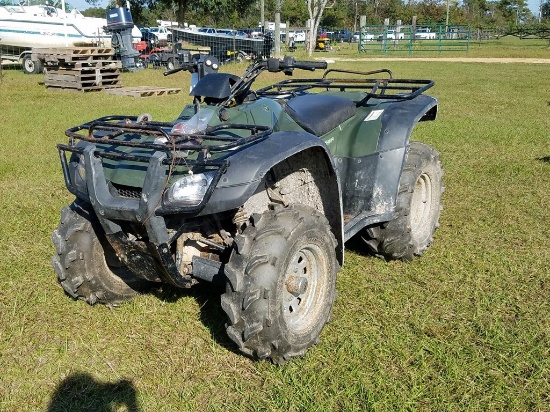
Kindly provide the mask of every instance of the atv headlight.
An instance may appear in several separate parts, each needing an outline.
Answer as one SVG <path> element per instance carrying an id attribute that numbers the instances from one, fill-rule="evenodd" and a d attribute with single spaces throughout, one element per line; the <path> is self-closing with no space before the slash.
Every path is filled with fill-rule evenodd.
<path id="1" fill-rule="evenodd" d="M 86 186 L 86 173 L 84 159 L 83 155 L 74 153 L 70 156 L 69 166 L 70 180 L 74 188 L 80 191 L 85 192 L 87 191 Z"/>
<path id="2" fill-rule="evenodd" d="M 176 204 L 186 206 L 196 206 L 200 204 L 204 197 L 214 178 L 216 173 L 213 171 L 196 174 L 191 174 L 178 180 L 165 192 L 164 199 L 164 204 Z"/>

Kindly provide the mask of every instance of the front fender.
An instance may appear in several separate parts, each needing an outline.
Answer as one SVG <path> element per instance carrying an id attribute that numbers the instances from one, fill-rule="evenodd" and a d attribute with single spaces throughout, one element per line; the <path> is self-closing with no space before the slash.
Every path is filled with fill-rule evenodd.
<path id="1" fill-rule="evenodd" d="M 321 149 L 331 173 L 336 180 L 335 168 L 326 145 L 321 139 L 306 132 L 298 131 L 275 132 L 265 140 L 237 151 L 227 157 L 230 163 L 225 173 L 220 179 L 201 215 L 211 214 L 237 208 L 244 204 L 255 192 L 267 173 L 276 165 L 284 160 L 289 158 L 296 154 L 315 147 Z"/>
<path id="2" fill-rule="evenodd" d="M 320 204 L 313 206 L 324 213 L 338 242 L 337 255 L 339 263 L 343 265 L 343 233 L 342 206 L 340 184 L 332 158 L 326 145 L 322 140 L 311 134 L 301 131 L 285 131 L 274 133 L 265 140 L 233 153 L 228 159 L 230 163 L 225 173 L 220 179 L 201 215 L 213 214 L 237 208 L 244 205 L 253 195 L 265 189 L 266 176 L 271 170 L 284 164 L 285 170 L 296 171 L 303 169 L 311 170 L 318 178 L 315 182 L 315 187 L 320 196 Z M 299 185 L 292 185 L 299 195 L 294 201 L 299 202 L 309 200 L 307 188 L 301 189 Z"/>

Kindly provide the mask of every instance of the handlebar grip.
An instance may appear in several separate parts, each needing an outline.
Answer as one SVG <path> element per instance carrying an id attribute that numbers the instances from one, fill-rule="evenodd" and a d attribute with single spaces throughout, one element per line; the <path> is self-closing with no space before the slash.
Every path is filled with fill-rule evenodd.
<path id="1" fill-rule="evenodd" d="M 176 73 L 183 70 L 186 70 L 186 67 L 181 67 L 177 68 L 167 71 L 164 72 L 163 75 L 166 76 Z"/>
<path id="2" fill-rule="evenodd" d="M 296 61 L 294 66 L 301 67 L 306 67 L 312 69 L 327 69 L 328 65 L 326 61 Z"/>

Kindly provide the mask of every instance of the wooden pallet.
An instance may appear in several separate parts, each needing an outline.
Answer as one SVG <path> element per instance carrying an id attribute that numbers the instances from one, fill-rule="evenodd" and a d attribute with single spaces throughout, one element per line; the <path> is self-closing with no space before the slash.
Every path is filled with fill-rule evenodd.
<path id="1" fill-rule="evenodd" d="M 45 86 L 48 88 L 78 91 L 84 91 L 101 90 L 109 88 L 116 88 L 121 87 L 120 80 L 121 69 L 117 68 L 113 69 L 109 68 L 82 68 L 78 69 L 63 69 L 57 70 L 45 69 Z"/>
<path id="2" fill-rule="evenodd" d="M 115 89 L 105 89 L 104 92 L 108 94 L 119 95 L 131 96 L 136 97 L 141 97 L 158 96 L 174 94 L 180 93 L 183 90 L 180 88 L 167 88 L 163 87 L 141 86 L 135 87 L 126 87 Z"/>
<path id="3" fill-rule="evenodd" d="M 60 47 L 58 48 L 33 48 L 32 55 L 33 60 L 40 60 L 44 61 L 46 65 L 73 65 L 77 63 L 82 65 L 83 63 L 96 64 L 99 62 L 115 62 L 113 49 L 109 48 L 85 47 Z"/>

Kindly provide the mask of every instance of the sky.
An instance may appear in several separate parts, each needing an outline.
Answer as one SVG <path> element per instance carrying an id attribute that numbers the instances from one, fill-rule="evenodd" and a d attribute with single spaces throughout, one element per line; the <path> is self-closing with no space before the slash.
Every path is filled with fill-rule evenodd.
<path id="1" fill-rule="evenodd" d="M 84 10 L 91 7 L 85 0 L 66 0 L 73 6 L 80 10 Z M 535 17 L 539 17 L 538 16 L 540 5 L 540 0 L 527 0 L 528 6 L 530 10 L 531 10 Z M 106 7 L 108 3 L 108 0 L 103 0 L 97 5 L 100 7 Z"/>

